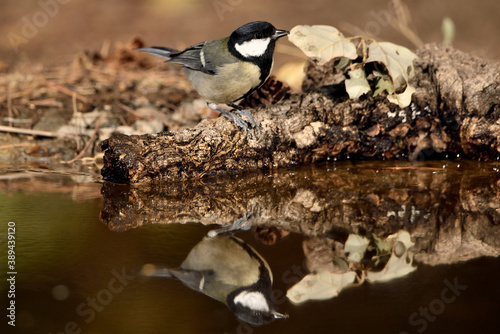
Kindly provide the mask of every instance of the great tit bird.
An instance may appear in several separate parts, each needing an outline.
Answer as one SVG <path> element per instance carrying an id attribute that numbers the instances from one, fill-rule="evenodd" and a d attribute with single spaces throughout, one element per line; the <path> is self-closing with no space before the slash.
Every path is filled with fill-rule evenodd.
<path id="1" fill-rule="evenodd" d="M 143 270 L 143 275 L 165 277 L 174 277 L 190 288 L 226 304 L 230 310 L 242 321 L 255 325 L 261 325 L 269 323 L 275 319 L 285 318 L 289 316 L 277 312 L 272 301 L 272 273 L 266 261 L 250 246 L 240 239 L 233 236 L 223 235 L 217 235 L 213 237 L 207 236 L 194 246 L 179 268 L 173 269 L 165 269 Z"/>
<path id="2" fill-rule="evenodd" d="M 206 100 L 209 108 L 219 111 L 222 115 L 232 120 L 240 127 L 251 133 L 248 125 L 241 117 L 218 106 L 218 104 L 225 104 L 233 108 L 238 115 L 245 116 L 249 121 L 251 126 L 256 129 L 259 136 L 261 131 L 249 111 L 241 108 L 238 104 L 241 100 L 260 87 L 269 77 L 273 64 L 273 54 L 276 40 L 290 33 L 285 30 L 278 30 L 272 24 L 262 21 L 255 21 L 244 25 L 235 30 L 230 36 L 222 39 L 204 42 L 193 45 L 182 51 L 164 47 L 139 48 L 138 50 L 162 57 L 173 63 L 182 65 L 184 71 L 195 90 Z"/>

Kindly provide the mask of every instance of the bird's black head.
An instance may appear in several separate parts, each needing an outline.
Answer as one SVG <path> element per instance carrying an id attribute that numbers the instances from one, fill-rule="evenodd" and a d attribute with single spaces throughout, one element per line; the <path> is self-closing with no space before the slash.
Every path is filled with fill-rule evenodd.
<path id="1" fill-rule="evenodd" d="M 269 70 L 271 64 L 276 40 L 281 37 L 288 35 L 290 33 L 285 30 L 278 30 L 270 23 L 263 21 L 255 21 L 244 25 L 235 30 L 230 36 L 228 43 L 228 48 L 233 55 L 243 60 L 255 62 L 260 66 L 263 65 L 269 65 Z"/>

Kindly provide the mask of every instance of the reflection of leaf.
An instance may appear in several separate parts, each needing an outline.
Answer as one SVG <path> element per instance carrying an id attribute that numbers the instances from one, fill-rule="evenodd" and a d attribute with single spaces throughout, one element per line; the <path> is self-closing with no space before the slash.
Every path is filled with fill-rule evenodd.
<path id="1" fill-rule="evenodd" d="M 348 94 L 351 99 L 358 98 L 367 93 L 371 91 L 370 86 L 366 78 L 365 72 L 363 68 L 357 68 L 359 69 L 352 70 L 348 72 L 349 78 L 345 80 L 345 87 Z"/>
<path id="2" fill-rule="evenodd" d="M 414 75 L 413 61 L 417 56 L 407 48 L 387 42 L 373 42 L 368 45 L 368 56 L 365 63 L 372 62 L 378 62 L 383 64 L 387 69 L 393 81 L 396 91 L 404 87 L 404 84 L 408 83 L 410 77 Z"/>
<path id="3" fill-rule="evenodd" d="M 397 104 L 402 108 L 406 107 L 411 104 L 411 97 L 414 92 L 415 92 L 415 88 L 411 86 L 407 86 L 407 87 L 403 93 L 397 94 L 392 94 L 387 96 L 387 99 L 392 103 Z"/>
<path id="4" fill-rule="evenodd" d="M 383 240 L 374 235 L 373 234 L 373 238 L 375 242 L 376 250 L 377 248 L 377 253 L 379 256 L 391 253 L 391 251 L 393 243 L 387 240 Z"/>
<path id="5" fill-rule="evenodd" d="M 358 57 L 355 45 L 334 27 L 323 25 L 307 26 L 306 24 L 293 27 L 288 37 L 290 41 L 303 51 L 308 57 L 318 59 L 320 65 L 325 63 L 334 58 L 343 57 L 351 59 L 354 59 Z"/>
<path id="6" fill-rule="evenodd" d="M 368 271 L 366 274 L 366 279 L 370 281 L 385 281 L 404 276 L 405 275 L 415 270 L 417 268 L 412 266 L 413 258 L 413 253 L 407 250 L 415 244 L 411 241 L 410 234 L 406 231 L 401 230 L 397 233 L 389 236 L 386 241 L 393 243 L 392 252 L 391 256 L 385 267 L 379 272 Z"/>
<path id="7" fill-rule="evenodd" d="M 344 251 L 347 255 L 347 261 L 360 262 L 363 257 L 367 247 L 370 241 L 365 237 L 354 234 L 349 234 L 348 238 L 345 243 Z"/>
<path id="8" fill-rule="evenodd" d="M 345 287 L 353 283 L 357 275 L 352 271 L 340 274 L 325 271 L 320 273 L 306 275 L 302 280 L 287 291 L 287 297 L 292 303 L 299 304 L 309 300 L 322 300 L 329 299 L 338 295 L 339 292 Z"/>

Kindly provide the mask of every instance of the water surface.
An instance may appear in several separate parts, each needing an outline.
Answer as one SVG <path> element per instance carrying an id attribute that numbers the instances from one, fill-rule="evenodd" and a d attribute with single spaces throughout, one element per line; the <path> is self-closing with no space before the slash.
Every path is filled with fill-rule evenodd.
<path id="1" fill-rule="evenodd" d="M 64 176 L 32 175 L 17 179 L 9 178 L 0 180 L 0 219 L 4 230 L 0 233 L 2 244 L 6 246 L 7 222 L 16 222 L 16 326 L 14 330 L 3 321 L 9 332 L 32 333 L 291 333 L 498 333 L 500 258 L 480 256 L 498 250 L 498 195 L 500 185 L 497 166 L 446 162 L 423 166 L 419 169 L 404 166 L 355 163 L 341 163 L 271 173 L 205 181 L 190 185 L 171 185 L 143 189 L 76 181 Z M 257 328 L 241 322 L 224 305 L 171 279 L 145 277 L 137 274 L 145 263 L 160 263 L 171 268 L 180 265 L 191 249 L 211 230 L 241 215 L 247 210 L 257 210 L 261 216 L 254 222 L 261 227 L 260 234 L 250 230 L 237 234 L 267 260 L 274 275 L 274 289 L 278 311 L 289 313 L 290 318 Z M 404 277 L 384 283 L 367 283 L 345 289 L 335 298 L 294 305 L 283 296 L 290 287 L 308 273 L 303 246 L 313 238 L 334 238 L 337 231 L 362 232 L 368 230 L 390 233 L 401 228 L 407 229 L 416 243 L 415 254 L 417 270 Z M 458 237 L 472 241 L 470 250 L 453 259 L 445 247 L 456 247 L 442 237 L 457 231 L 455 227 L 464 232 Z M 478 229 L 467 234 L 471 226 L 489 230 L 491 241 Z M 5 308 L 8 285 L 1 286 Z M 262 228 L 270 226 L 267 238 L 262 238 Z M 2 263 L 8 263 L 5 249 L 0 256 Z M 374 219 L 384 215 L 384 224 Z M 1 280 L 6 281 L 5 264 Z M 445 216 L 453 217 L 453 226 Z"/>

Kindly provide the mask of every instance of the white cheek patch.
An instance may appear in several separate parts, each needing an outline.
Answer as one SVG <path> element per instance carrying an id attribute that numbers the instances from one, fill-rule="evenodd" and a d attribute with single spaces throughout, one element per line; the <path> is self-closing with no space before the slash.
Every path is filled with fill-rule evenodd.
<path id="1" fill-rule="evenodd" d="M 240 304 L 252 310 L 256 311 L 260 311 L 269 312 L 269 306 L 263 294 L 259 292 L 250 292 L 244 291 L 238 294 L 234 300 L 235 304 Z"/>
<path id="2" fill-rule="evenodd" d="M 246 41 L 241 44 L 236 44 L 235 47 L 240 54 L 245 57 L 258 57 L 263 55 L 266 51 L 271 40 L 271 38 L 266 38 L 264 39 L 254 39 Z"/>

